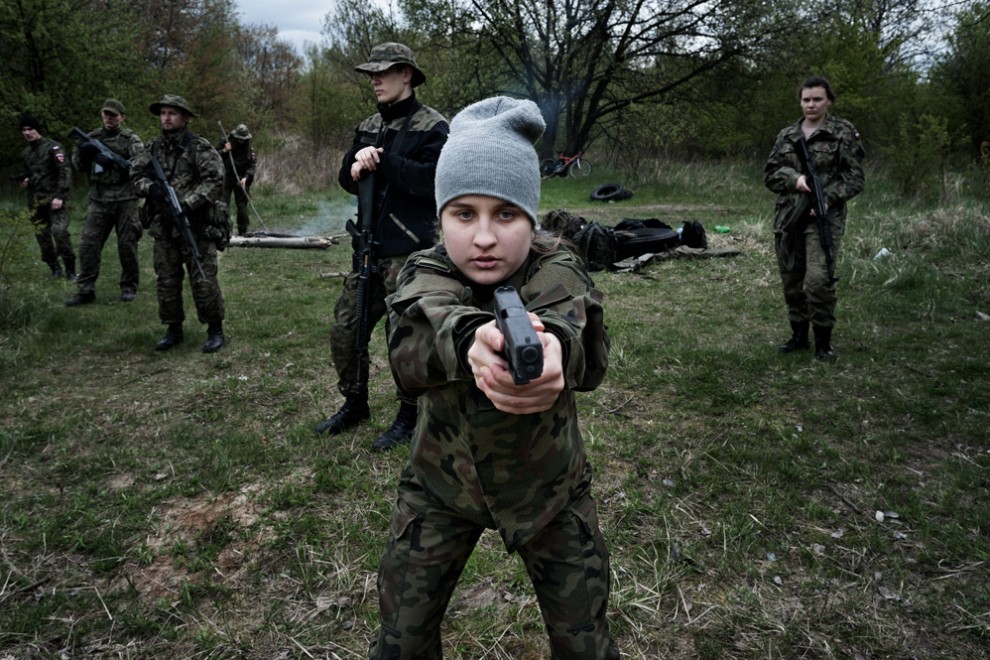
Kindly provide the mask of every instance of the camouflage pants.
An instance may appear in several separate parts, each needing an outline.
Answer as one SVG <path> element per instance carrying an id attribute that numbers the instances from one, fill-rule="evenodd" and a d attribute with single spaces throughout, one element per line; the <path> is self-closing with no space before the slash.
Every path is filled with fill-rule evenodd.
<path id="1" fill-rule="evenodd" d="M 102 251 L 111 232 L 116 231 L 118 254 L 121 266 L 120 287 L 121 291 L 137 292 L 139 281 L 138 243 L 143 233 L 138 217 L 138 205 L 136 199 L 111 202 L 91 201 L 88 210 L 81 233 L 79 250 L 80 266 L 80 273 L 77 281 L 80 293 L 91 293 L 95 291 L 95 284 L 100 273 Z"/>
<path id="2" fill-rule="evenodd" d="M 359 362 L 356 348 L 358 339 L 358 312 L 357 307 L 358 273 L 352 272 L 345 277 L 341 293 L 336 302 L 334 310 L 334 323 L 330 331 L 330 347 L 334 366 L 338 375 L 338 391 L 346 397 L 363 396 L 367 393 L 358 383 Z M 385 298 L 395 291 L 398 274 L 408 255 L 403 255 L 379 260 L 376 264 L 377 268 L 371 279 L 371 305 L 369 317 L 369 333 L 386 314 Z M 398 398 L 408 403 L 415 403 L 415 397 L 410 397 L 400 394 Z"/>
<path id="3" fill-rule="evenodd" d="M 247 233 L 250 222 L 250 217 L 248 211 L 248 198 L 250 186 L 246 190 L 240 186 L 238 180 L 231 178 L 225 178 L 222 200 L 229 205 L 231 192 L 233 193 L 236 206 L 236 219 L 238 234 L 243 235 Z"/>
<path id="4" fill-rule="evenodd" d="M 497 527 L 490 515 L 468 516 L 447 507 L 428 496 L 407 473 L 400 484 L 390 523 L 390 534 L 377 576 L 382 627 L 370 649 L 371 660 L 436 659 L 442 658 L 440 626 L 458 579 L 483 530 Z M 610 586 L 609 552 L 599 531 L 595 501 L 587 493 L 558 514 L 535 538 L 518 549 L 534 587 L 549 638 L 552 658 L 562 660 L 612 660 L 620 657 L 608 629 L 606 615 Z"/>
<path id="5" fill-rule="evenodd" d="M 76 258 L 72 246 L 69 230 L 70 217 L 66 206 L 54 211 L 49 205 L 34 207 L 32 219 L 35 229 L 36 239 L 40 248 L 42 261 L 54 269 L 58 267 L 58 257 L 62 258 L 66 272 L 75 272 L 76 266 Z"/>
<path id="6" fill-rule="evenodd" d="M 775 248 L 789 321 L 794 322 L 810 321 L 813 326 L 833 328 L 835 322 L 836 291 L 834 283 L 829 282 L 825 254 L 822 248 L 817 228 L 813 222 L 806 222 L 803 227 L 788 233 L 775 233 Z M 836 257 L 838 256 L 841 239 L 833 224 L 833 239 Z"/>
<path id="7" fill-rule="evenodd" d="M 217 275 L 218 269 L 218 254 L 213 242 L 197 238 L 201 258 L 202 276 L 197 267 L 190 251 L 181 238 L 163 237 L 154 240 L 154 267 L 157 278 L 156 286 L 160 321 L 164 324 L 183 323 L 185 316 L 182 289 L 185 272 L 189 273 L 190 285 L 199 322 L 204 323 L 222 322 L 225 315 L 225 306 Z"/>

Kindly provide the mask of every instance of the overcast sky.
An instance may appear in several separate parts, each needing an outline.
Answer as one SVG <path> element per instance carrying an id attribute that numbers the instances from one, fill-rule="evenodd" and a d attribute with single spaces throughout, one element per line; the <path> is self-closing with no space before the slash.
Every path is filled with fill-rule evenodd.
<path id="1" fill-rule="evenodd" d="M 278 29 L 279 37 L 293 45 L 298 55 L 302 56 L 304 44 L 308 42 L 317 44 L 321 42 L 320 32 L 325 15 L 331 10 L 333 2 L 329 0 L 323 2 L 310 0 L 237 0 L 236 5 L 242 24 L 258 24 L 273 25 Z"/>

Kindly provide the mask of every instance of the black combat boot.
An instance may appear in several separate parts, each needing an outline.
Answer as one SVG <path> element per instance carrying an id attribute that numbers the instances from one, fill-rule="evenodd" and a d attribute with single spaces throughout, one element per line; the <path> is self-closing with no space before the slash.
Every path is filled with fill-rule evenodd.
<path id="1" fill-rule="evenodd" d="M 225 339 L 222 327 L 222 322 L 211 322 L 208 326 L 208 337 L 202 348 L 202 353 L 213 353 L 218 351 L 225 343 Z"/>
<path id="2" fill-rule="evenodd" d="M 184 337 L 182 323 L 170 323 L 167 327 L 166 334 L 156 343 L 155 351 L 166 351 L 183 342 Z"/>
<path id="3" fill-rule="evenodd" d="M 75 270 L 75 262 L 74 258 L 70 260 L 71 259 L 62 258 L 65 263 L 65 275 L 68 280 L 73 281 L 77 281 L 77 274 Z"/>
<path id="4" fill-rule="evenodd" d="M 815 341 L 815 358 L 820 361 L 833 362 L 837 359 L 837 355 L 833 351 L 830 344 L 832 329 L 831 327 L 824 327 L 816 326 L 813 328 Z"/>
<path id="5" fill-rule="evenodd" d="M 61 267 L 57 261 L 52 262 L 47 263 L 51 269 L 52 273 L 52 277 L 59 278 L 64 276 L 64 273 Z"/>
<path id="6" fill-rule="evenodd" d="M 359 424 L 370 417 L 367 393 L 359 395 L 348 396 L 339 411 L 328 419 L 318 424 L 315 429 L 317 433 L 332 435 L 336 435 Z"/>
<path id="7" fill-rule="evenodd" d="M 783 344 L 777 348 L 783 353 L 790 353 L 795 351 L 808 349 L 810 347 L 809 340 L 809 321 L 798 321 L 800 322 L 791 321 L 792 336 Z"/>
<path id="8" fill-rule="evenodd" d="M 64 304 L 68 307 L 93 303 L 95 300 L 95 292 L 78 292 L 73 296 L 66 300 Z"/>
<path id="9" fill-rule="evenodd" d="M 417 420 L 417 407 L 415 403 L 402 402 L 396 417 L 389 429 L 376 439 L 372 445 L 372 449 L 378 451 L 385 451 L 399 445 L 408 443 L 411 439 Z"/>

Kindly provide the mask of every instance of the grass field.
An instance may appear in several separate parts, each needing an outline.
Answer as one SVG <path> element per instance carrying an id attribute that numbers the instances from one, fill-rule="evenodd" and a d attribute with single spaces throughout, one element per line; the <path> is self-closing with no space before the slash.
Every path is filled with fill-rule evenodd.
<path id="1" fill-rule="evenodd" d="M 835 365 L 816 363 L 808 352 L 783 356 L 774 349 L 789 334 L 768 232 L 773 198 L 760 184 L 758 167 L 666 164 L 630 183 L 634 198 L 614 204 L 590 202 L 588 192 L 607 178 L 545 181 L 542 211 L 558 208 L 607 224 L 624 217 L 703 221 L 713 247 L 737 247 L 737 258 L 660 260 L 635 273 L 596 273 L 613 342 L 610 373 L 602 387 L 579 398 L 602 528 L 614 554 L 610 625 L 625 657 L 636 658 L 990 658 L 990 210 L 985 195 L 927 208 L 893 196 L 878 173 L 869 173 L 867 192 L 853 203 L 841 255 Z M 368 445 L 390 423 L 396 408 L 380 327 L 372 340 L 372 419 L 356 431 L 333 438 L 317 437 L 312 428 L 340 405 L 326 339 L 334 300 L 351 257 L 346 244 L 325 251 L 230 248 L 220 257 L 229 344 L 214 356 L 199 352 L 204 335 L 187 293 L 186 343 L 163 355 L 152 350 L 163 329 L 157 321 L 150 238 L 142 239 L 142 283 L 135 303 L 118 302 L 116 250 L 109 242 L 93 306 L 63 308 L 75 286 L 48 278 L 31 236 L 4 237 L 0 268 L 0 658 L 363 658 L 377 626 L 376 573 L 396 483 L 409 449 L 373 454 Z M 462 579 L 445 622 L 445 658 L 535 658 L 547 656 L 539 611 L 521 563 L 486 532 Z M 257 189 L 256 206 L 269 229 L 338 235 L 354 204 L 336 191 L 285 196 Z M 74 208 L 73 238 L 77 243 L 82 209 Z M 893 256 L 873 259 L 882 246 Z"/>

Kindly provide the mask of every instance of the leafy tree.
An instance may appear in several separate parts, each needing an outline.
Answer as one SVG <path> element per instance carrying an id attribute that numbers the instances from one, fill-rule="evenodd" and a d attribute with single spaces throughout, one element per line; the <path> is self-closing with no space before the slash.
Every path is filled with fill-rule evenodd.
<path id="1" fill-rule="evenodd" d="M 562 2 L 541 0 L 407 0 L 402 4 L 421 29 L 426 21 L 449 21 L 444 30 L 456 52 L 478 52 L 478 66 L 488 66 L 502 86 L 497 91 L 531 98 L 539 105 L 548 125 L 543 146 L 544 155 L 550 155 L 559 141 L 566 152 L 584 147 L 600 129 L 636 104 L 655 104 L 679 88 L 738 57 L 780 29 L 766 3 L 747 0 L 631 0 L 566 0 Z"/>
<path id="2" fill-rule="evenodd" d="M 932 72 L 932 85 L 945 95 L 945 112 L 950 116 L 955 128 L 966 131 L 970 136 L 970 154 L 974 157 L 980 153 L 981 145 L 990 140 L 990 3 L 984 1 L 959 12 L 956 19 L 954 30 L 949 37 L 949 47 L 947 52 L 939 58 Z"/>
<path id="3" fill-rule="evenodd" d="M 237 51 L 245 73 L 244 87 L 250 92 L 247 99 L 254 110 L 255 120 L 266 115 L 280 121 L 288 113 L 292 95 L 299 84 L 303 60 L 297 55 L 289 42 L 278 38 L 278 32 L 274 26 L 262 25 L 249 25 L 238 29 L 236 41 Z"/>
<path id="4" fill-rule="evenodd" d="M 29 111 L 46 124 L 46 133 L 63 142 L 66 130 L 76 123 L 89 124 L 96 120 L 98 109 L 107 96 L 115 96 L 127 102 L 143 84 L 143 69 L 137 57 L 134 4 L 119 0 L 0 0 L 0 56 L 5 70 L 0 77 L 0 115 L 5 126 L 15 126 L 20 113 Z M 4 133 L 0 138 L 0 149 L 9 158 L 15 158 L 23 143 L 18 133 Z"/>

